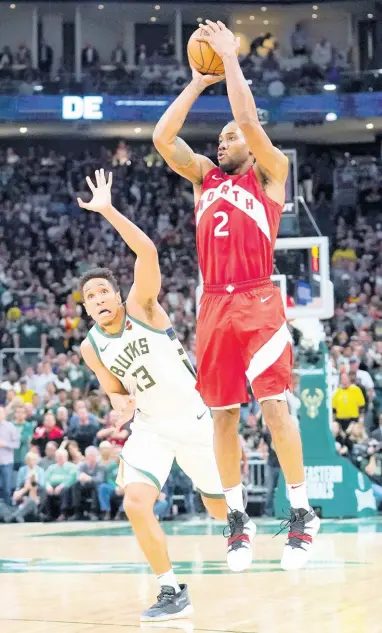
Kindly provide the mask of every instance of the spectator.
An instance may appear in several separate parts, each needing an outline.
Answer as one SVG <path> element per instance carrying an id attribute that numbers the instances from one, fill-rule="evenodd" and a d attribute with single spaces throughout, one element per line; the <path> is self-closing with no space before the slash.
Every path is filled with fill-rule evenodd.
<path id="1" fill-rule="evenodd" d="M 99 62 L 99 55 L 97 50 L 93 46 L 88 43 L 87 42 L 82 51 L 82 55 L 81 59 L 82 67 L 85 70 L 94 69 L 98 66 Z"/>
<path id="2" fill-rule="evenodd" d="M 86 411 L 86 406 L 84 400 L 78 400 L 74 403 L 74 407 L 75 413 L 74 412 L 69 421 L 69 430 L 70 432 L 74 430 L 78 427 L 80 418 L 80 410 L 85 409 Z M 88 418 L 91 425 L 97 425 L 97 420 L 96 416 L 92 413 L 88 413 Z M 72 396 L 73 398 L 73 393 Z"/>
<path id="3" fill-rule="evenodd" d="M 27 469 L 24 477 L 18 477 L 15 491 L 13 495 L 13 502 L 17 504 L 17 507 L 8 518 L 7 522 L 13 521 L 18 523 L 22 523 L 26 520 L 38 520 L 44 492 L 43 486 L 44 482 L 44 472 L 36 466 L 36 455 L 32 453 L 27 455 Z M 23 471 L 24 467 L 19 470 Z"/>
<path id="4" fill-rule="evenodd" d="M 68 461 L 68 454 L 67 450 L 61 448 L 56 451 L 55 458 L 55 463 L 47 468 L 45 475 L 46 503 L 44 509 L 46 516 L 46 520 L 49 521 L 58 516 L 58 520 L 62 521 L 68 518 L 71 502 L 70 498 L 71 492 L 71 487 L 76 483 L 76 469 L 75 465 Z"/>
<path id="5" fill-rule="evenodd" d="M 56 424 L 56 420 L 54 414 L 51 412 L 47 412 L 44 416 L 43 425 L 36 428 L 32 439 L 32 444 L 37 445 L 39 448 L 41 455 L 45 455 L 45 447 L 49 441 L 55 441 L 58 445 L 61 443 L 64 433 L 62 429 Z"/>
<path id="6" fill-rule="evenodd" d="M 16 56 L 16 63 L 20 65 L 31 66 L 32 59 L 31 58 L 31 52 L 30 50 L 26 45 L 24 41 L 23 43 L 21 43 L 17 51 Z"/>
<path id="7" fill-rule="evenodd" d="M 352 449 L 352 443 L 349 438 L 343 430 L 341 426 L 337 421 L 332 421 L 332 431 L 335 443 L 337 454 L 342 455 L 340 456 L 348 457 Z"/>
<path id="8" fill-rule="evenodd" d="M 24 404 L 27 403 L 32 403 L 34 392 L 33 390 L 28 388 L 28 380 L 26 377 L 22 377 L 21 379 L 20 377 L 20 392 L 17 392 L 17 396 L 19 396 L 22 400 Z"/>
<path id="9" fill-rule="evenodd" d="M 39 321 L 35 318 L 35 312 L 33 308 L 28 308 L 25 312 L 25 317 L 20 322 L 14 335 L 14 347 L 26 350 L 32 349 L 32 351 L 24 351 L 21 360 L 25 365 L 33 365 L 37 361 L 39 352 L 35 351 L 37 349 L 45 350 L 47 342 L 47 336 L 44 324 Z"/>
<path id="10" fill-rule="evenodd" d="M 69 460 L 71 462 L 77 466 L 80 463 L 84 461 L 84 457 L 80 450 L 77 442 L 73 440 L 69 440 L 71 441 L 67 441 L 66 447 L 68 452 Z"/>
<path id="11" fill-rule="evenodd" d="M 71 355 L 70 363 L 68 369 L 68 377 L 72 388 L 78 387 L 84 394 L 89 381 L 89 372 L 85 366 L 80 362 L 80 357 L 76 354 Z"/>
<path id="12" fill-rule="evenodd" d="M 36 394 L 43 398 L 48 385 L 48 384 L 53 383 L 54 385 L 55 375 L 52 371 L 51 363 L 47 362 L 42 363 L 38 363 L 37 368 L 37 373 L 35 377 L 36 387 Z"/>
<path id="13" fill-rule="evenodd" d="M 39 49 L 38 63 L 39 69 L 43 76 L 45 76 L 49 79 L 53 62 L 53 51 L 52 47 L 46 44 L 44 40 L 42 40 Z"/>
<path id="14" fill-rule="evenodd" d="M 380 442 L 382 445 L 382 414 L 380 414 L 379 417 L 379 424 L 378 428 L 371 433 L 371 437 L 378 442 Z"/>
<path id="15" fill-rule="evenodd" d="M 123 66 L 125 66 L 127 62 L 127 55 L 125 49 L 124 49 L 121 41 L 119 41 L 116 46 L 113 50 L 111 56 L 111 63 L 116 66 L 118 67 Z"/>
<path id="16" fill-rule="evenodd" d="M 31 474 L 35 474 L 37 483 L 41 488 L 44 487 L 45 481 L 45 472 L 39 464 L 39 457 L 36 453 L 30 452 L 25 455 L 25 465 L 21 466 L 17 473 L 16 485 L 16 489 L 19 490 L 24 486 L 27 479 L 30 478 Z"/>
<path id="17" fill-rule="evenodd" d="M 26 420 L 27 414 L 25 406 L 17 406 L 14 412 L 14 416 L 12 421 L 19 436 L 19 447 L 14 452 L 14 467 L 16 471 L 24 464 L 27 453 L 29 452 L 31 440 L 34 434 L 35 424 L 32 422 Z"/>
<path id="18" fill-rule="evenodd" d="M 4 46 L 0 54 L 0 73 L 2 77 L 11 76 L 12 73 L 10 72 L 13 64 L 13 55 L 9 46 Z"/>
<path id="19" fill-rule="evenodd" d="M 124 493 L 123 489 L 116 485 L 116 481 L 118 470 L 118 466 L 114 452 L 114 448 L 111 443 L 107 441 L 103 441 L 99 446 L 100 456 L 101 454 L 100 465 L 104 466 L 105 474 L 105 481 L 100 484 L 98 488 L 98 499 L 103 520 L 110 520 L 111 516 L 111 508 L 113 500 L 117 500 L 119 507 Z"/>
<path id="20" fill-rule="evenodd" d="M 357 422 L 361 412 L 363 412 L 365 405 L 365 399 L 359 386 L 350 384 L 350 380 L 348 375 L 342 372 L 339 387 L 333 396 L 332 403 L 336 421 L 338 421 L 342 429 L 346 432 L 349 426 L 353 422 Z"/>
<path id="21" fill-rule="evenodd" d="M 274 516 L 274 495 L 278 482 L 280 471 L 280 465 L 272 441 L 271 435 L 267 427 L 264 427 L 262 441 L 259 447 L 261 453 L 264 459 L 266 460 L 265 473 L 266 495 L 265 500 L 264 515 L 268 517 Z"/>
<path id="22" fill-rule="evenodd" d="M 292 51 L 294 56 L 303 56 L 307 55 L 307 39 L 305 31 L 301 22 L 297 23 L 293 32 L 291 36 L 291 45 Z"/>
<path id="23" fill-rule="evenodd" d="M 69 418 L 68 409 L 64 406 L 60 406 L 58 407 L 57 408 L 56 415 L 57 425 L 61 427 L 63 430 L 65 434 L 66 434 L 68 426 L 68 416 Z"/>
<path id="24" fill-rule="evenodd" d="M 57 390 L 62 390 L 68 393 L 71 392 L 72 388 L 71 384 L 69 380 L 64 371 L 59 371 L 55 377 L 54 379 L 54 383 Z"/>
<path id="25" fill-rule="evenodd" d="M 13 390 L 15 393 L 19 393 L 21 388 L 17 373 L 16 371 L 12 370 L 11 370 L 8 375 L 8 379 L 4 381 L 0 384 L 0 388 L 5 391 Z"/>
<path id="26" fill-rule="evenodd" d="M 99 462 L 99 452 L 94 446 L 88 446 L 85 451 L 85 461 L 78 465 L 77 472 L 77 480 L 72 489 L 73 493 L 74 520 L 81 520 L 83 517 L 85 504 L 90 501 L 90 511 L 89 515 L 91 520 L 98 520 L 98 486 L 105 481 L 105 472 L 104 468 Z"/>
<path id="27" fill-rule="evenodd" d="M 85 408 L 81 408 L 78 412 L 79 422 L 78 420 L 78 425 L 68 431 L 68 437 L 69 439 L 77 441 L 81 452 L 84 453 L 86 448 L 93 444 L 98 430 L 98 425 L 90 423 L 89 418 L 89 413 Z"/>
<path id="28" fill-rule="evenodd" d="M 0 407 L 0 481 L 3 497 L 5 504 L 10 505 L 11 501 L 14 456 L 14 452 L 19 446 L 20 441 L 19 436 L 13 424 L 5 419 L 5 411 L 4 407 Z"/>
<path id="29" fill-rule="evenodd" d="M 360 365 L 360 359 L 356 356 L 352 356 L 350 359 L 350 371 L 355 373 L 357 383 L 361 386 L 367 391 L 374 389 L 374 383 L 369 372 L 364 370 L 359 369 Z"/>
<path id="30" fill-rule="evenodd" d="M 107 440 L 114 446 L 123 447 L 129 435 L 129 431 L 125 428 L 120 428 L 120 429 L 115 426 L 119 419 L 119 415 L 115 410 L 111 410 L 103 420 L 104 424 L 102 428 L 98 432 L 97 430 L 96 438 L 98 441 Z"/>
<path id="31" fill-rule="evenodd" d="M 56 463 L 55 455 L 58 448 L 58 444 L 54 441 L 48 441 L 45 447 L 45 455 L 39 463 L 40 466 L 45 472 L 49 466 Z M 39 452 L 41 455 L 40 451 Z"/>
<path id="32" fill-rule="evenodd" d="M 153 510 L 155 517 L 156 515 L 157 520 L 161 520 L 166 517 L 171 509 L 170 506 L 170 498 L 167 484 L 165 484 L 156 501 L 154 505 L 154 510 Z"/>
<path id="33" fill-rule="evenodd" d="M 322 38 L 321 41 L 316 44 L 313 50 L 312 59 L 313 63 L 317 64 L 320 68 L 325 69 L 331 64 L 333 56 L 333 52 L 331 43 L 325 38 Z"/>

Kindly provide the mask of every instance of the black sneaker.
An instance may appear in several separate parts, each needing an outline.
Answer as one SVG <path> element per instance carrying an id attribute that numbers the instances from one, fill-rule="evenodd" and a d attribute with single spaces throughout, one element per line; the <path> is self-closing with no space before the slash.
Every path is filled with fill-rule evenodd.
<path id="1" fill-rule="evenodd" d="M 140 619 L 142 622 L 153 621 L 161 621 L 185 618 L 191 616 L 193 613 L 193 608 L 189 600 L 187 584 L 180 584 L 180 592 L 176 593 L 174 588 L 170 586 L 162 586 L 160 593 L 157 597 L 157 602 L 150 608 L 142 613 Z"/>
<path id="2" fill-rule="evenodd" d="M 288 529 L 288 536 L 285 544 L 281 563 L 281 567 L 285 570 L 295 570 L 303 568 L 311 557 L 313 541 L 320 528 L 320 520 L 311 507 L 308 511 L 302 508 L 298 509 L 290 508 L 290 518 L 283 523 L 279 533 L 285 529 Z"/>
<path id="3" fill-rule="evenodd" d="M 251 520 L 248 515 L 237 510 L 228 513 L 228 524 L 226 531 L 228 527 L 228 533 L 223 534 L 228 538 L 227 559 L 228 568 L 232 571 L 239 572 L 248 568 L 252 562 L 252 541 L 256 533 L 256 526 Z"/>

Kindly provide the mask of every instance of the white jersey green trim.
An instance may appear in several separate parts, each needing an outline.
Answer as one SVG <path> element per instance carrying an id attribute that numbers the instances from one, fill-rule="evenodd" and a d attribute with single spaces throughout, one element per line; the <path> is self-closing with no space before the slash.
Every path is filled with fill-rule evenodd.
<path id="1" fill-rule="evenodd" d="M 126 314 L 120 332 L 109 336 L 96 325 L 88 332 L 88 337 L 100 361 L 111 373 L 117 377 L 128 392 L 135 395 L 137 409 L 142 419 L 175 420 L 180 422 L 185 418 L 192 419 L 201 415 L 206 408 L 199 394 L 195 389 L 196 379 L 193 367 L 172 327 L 165 330 L 158 330 Z"/>

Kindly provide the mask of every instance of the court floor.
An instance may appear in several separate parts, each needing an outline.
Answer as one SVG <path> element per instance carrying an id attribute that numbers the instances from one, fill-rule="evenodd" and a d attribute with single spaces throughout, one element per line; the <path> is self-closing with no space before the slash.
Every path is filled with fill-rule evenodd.
<path id="1" fill-rule="evenodd" d="M 222 524 L 206 521 L 163 523 L 168 536 L 170 552 L 179 581 L 188 583 L 195 611 L 193 619 L 158 625 L 143 625 L 146 631 L 157 629 L 209 633 L 382 633 L 382 519 L 364 519 L 357 521 L 325 521 L 316 545 L 313 559 L 306 570 L 295 572 L 282 572 L 279 563 L 284 537 L 272 538 L 278 528 L 278 522 L 258 520 L 258 534 L 255 541 L 255 558 L 250 571 L 240 574 L 228 573 L 225 562 L 226 542 L 222 535 Z M 139 613 L 152 604 L 157 592 L 156 578 L 150 574 L 127 523 L 84 523 L 0 525 L 0 633 L 118 633 L 139 631 Z"/>

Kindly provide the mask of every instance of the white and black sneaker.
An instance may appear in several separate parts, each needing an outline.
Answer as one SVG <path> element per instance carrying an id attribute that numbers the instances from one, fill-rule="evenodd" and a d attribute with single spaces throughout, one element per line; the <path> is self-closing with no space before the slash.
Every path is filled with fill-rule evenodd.
<path id="1" fill-rule="evenodd" d="M 185 618 L 191 616 L 193 613 L 193 608 L 189 599 L 187 585 L 183 584 L 179 584 L 180 592 L 176 593 L 175 589 L 170 586 L 162 586 L 160 593 L 157 597 L 157 602 L 150 608 L 142 613 L 140 619 L 141 622 L 154 622 Z"/>
<path id="2" fill-rule="evenodd" d="M 283 524 L 279 533 L 285 529 L 289 528 L 287 540 L 285 544 L 281 563 L 281 567 L 285 570 L 295 570 L 303 568 L 311 557 L 313 541 L 319 530 L 320 526 L 320 520 L 312 508 L 308 510 L 302 508 L 298 509 L 291 508 L 290 513 L 290 518 Z"/>
<path id="3" fill-rule="evenodd" d="M 251 565 L 253 556 L 252 551 L 252 541 L 256 533 L 256 525 L 253 523 L 248 515 L 237 510 L 228 513 L 228 534 L 224 534 L 228 538 L 227 559 L 227 563 L 230 570 L 235 572 L 239 572 L 245 570 Z"/>

